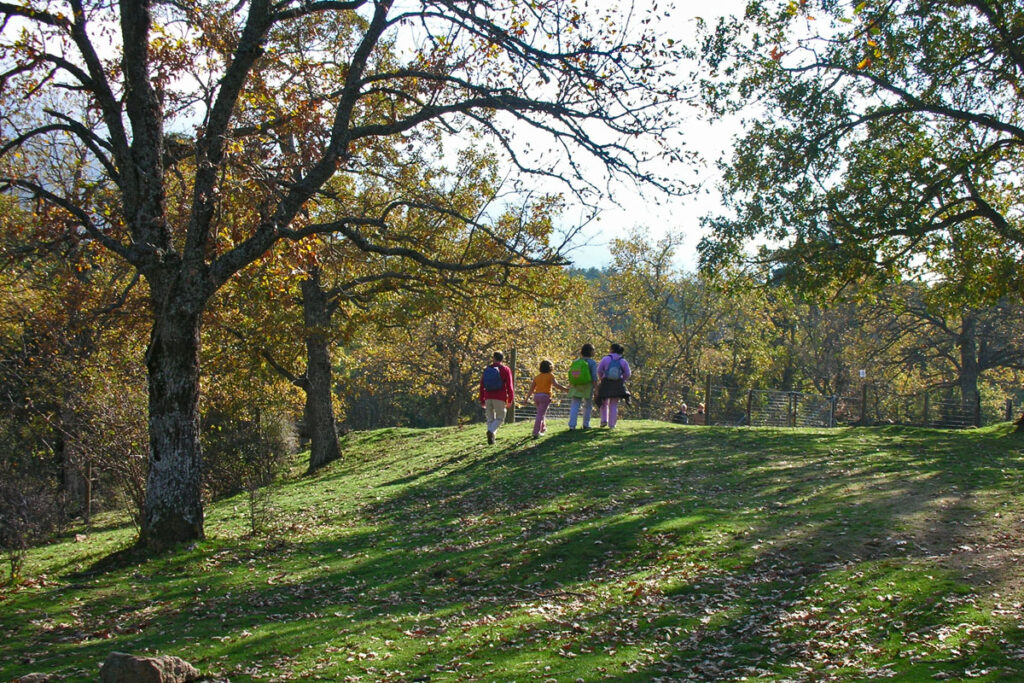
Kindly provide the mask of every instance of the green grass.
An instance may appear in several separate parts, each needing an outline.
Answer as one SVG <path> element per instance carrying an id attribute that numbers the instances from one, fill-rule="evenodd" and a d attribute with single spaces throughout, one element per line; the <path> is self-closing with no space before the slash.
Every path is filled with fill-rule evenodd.
<path id="1" fill-rule="evenodd" d="M 30 552 L 26 572 L 38 580 L 0 594 L 0 681 L 37 670 L 60 680 L 96 680 L 98 666 L 111 650 L 179 655 L 215 679 L 370 681 L 701 681 L 1024 680 L 1024 477 L 1024 440 L 1007 425 L 962 432 L 905 428 L 813 430 L 721 429 L 627 420 L 616 431 L 554 432 L 535 442 L 526 423 L 501 429 L 497 446 L 485 445 L 483 425 L 459 429 L 382 431 L 352 434 L 343 439 L 344 459 L 314 477 L 300 477 L 301 462 L 273 492 L 276 526 L 270 537 L 249 538 L 244 496 L 209 505 L 206 542 L 124 568 L 97 570 L 106 556 L 131 544 L 133 531 L 116 524 Z"/>

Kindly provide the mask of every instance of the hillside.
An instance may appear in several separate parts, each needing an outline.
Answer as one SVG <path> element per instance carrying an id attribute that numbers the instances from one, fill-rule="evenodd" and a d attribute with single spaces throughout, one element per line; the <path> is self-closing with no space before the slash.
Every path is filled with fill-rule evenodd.
<path id="1" fill-rule="evenodd" d="M 105 571 L 101 560 L 130 543 L 134 532 L 116 521 L 29 554 L 30 584 L 0 592 L 0 681 L 35 671 L 56 674 L 58 680 L 95 681 L 98 666 L 111 650 L 181 655 L 215 680 L 450 681 L 850 681 L 881 678 L 901 680 L 1024 680 L 1024 478 L 1024 440 L 1007 425 L 962 432 L 901 428 L 816 430 L 720 429 L 626 420 L 617 430 L 568 433 L 559 424 L 545 439 L 531 440 L 527 423 L 501 429 L 497 446 L 484 445 L 484 427 L 352 433 L 343 439 L 344 459 L 314 477 L 301 477 L 301 463 L 272 491 L 275 525 L 266 537 L 248 537 L 247 500 L 243 495 L 208 506 L 207 541 L 179 553 Z"/>

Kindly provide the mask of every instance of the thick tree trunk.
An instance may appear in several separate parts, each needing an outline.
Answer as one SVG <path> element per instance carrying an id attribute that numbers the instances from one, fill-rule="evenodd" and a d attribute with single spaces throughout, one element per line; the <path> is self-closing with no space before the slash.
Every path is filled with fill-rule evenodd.
<path id="1" fill-rule="evenodd" d="M 65 399 L 59 402 L 58 415 L 59 428 L 55 439 L 56 449 L 62 471 L 61 488 L 66 497 L 65 504 L 67 513 L 77 515 L 80 511 L 86 524 L 90 523 L 90 511 L 86 495 L 87 481 L 83 476 L 81 458 L 78 448 L 77 438 L 79 434 L 76 413 Z"/>
<path id="2" fill-rule="evenodd" d="M 464 394 L 462 370 L 459 360 L 455 354 L 451 352 L 448 359 L 450 381 L 446 398 L 445 421 L 445 426 L 457 426 L 460 420 L 464 401 Z"/>
<path id="3" fill-rule="evenodd" d="M 341 457 L 339 447 L 332 400 L 332 368 L 329 350 L 329 338 L 326 333 L 330 323 L 331 313 L 328 297 L 321 287 L 318 275 L 314 274 L 302 281 L 303 309 L 306 329 L 307 369 L 303 385 L 306 395 L 304 419 L 311 439 L 311 449 L 308 471 L 312 472 Z"/>
<path id="4" fill-rule="evenodd" d="M 972 312 L 965 312 L 962 320 L 960 337 L 958 341 L 960 352 L 960 374 L 959 381 L 961 392 L 961 400 L 965 402 L 975 402 L 978 392 L 978 381 L 981 373 L 978 357 L 977 318 Z"/>
<path id="5" fill-rule="evenodd" d="M 157 313 L 147 357 L 149 402 L 149 432 L 150 444 L 149 467 L 140 541 L 142 545 L 152 550 L 161 550 L 177 543 L 204 538 L 201 492 L 201 449 L 199 437 L 199 397 L 200 313 L 166 310 Z"/>

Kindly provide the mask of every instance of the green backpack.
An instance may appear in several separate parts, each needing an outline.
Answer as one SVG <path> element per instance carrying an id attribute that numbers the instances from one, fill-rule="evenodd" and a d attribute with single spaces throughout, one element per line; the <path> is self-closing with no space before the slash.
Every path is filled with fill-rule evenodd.
<path id="1" fill-rule="evenodd" d="M 592 382 L 592 378 L 589 366 L 585 358 L 578 358 L 569 366 L 569 384 L 576 386 L 588 384 Z"/>

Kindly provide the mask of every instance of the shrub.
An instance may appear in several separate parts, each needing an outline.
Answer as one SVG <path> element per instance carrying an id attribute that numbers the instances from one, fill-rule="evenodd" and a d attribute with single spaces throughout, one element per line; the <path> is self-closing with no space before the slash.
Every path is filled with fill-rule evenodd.
<path id="1" fill-rule="evenodd" d="M 259 411 L 249 419 L 240 419 L 224 411 L 210 410 L 205 416 L 202 436 L 204 456 L 204 481 L 207 492 L 213 499 L 228 496 L 269 485 L 283 466 L 284 458 L 297 450 L 298 438 L 294 425 L 288 417 L 277 411 Z"/>
<path id="2" fill-rule="evenodd" d="M 60 513 L 57 502 L 59 498 L 51 488 L 37 478 L 8 472 L 0 482 L 0 548 L 4 552 L 8 570 L 8 580 L 12 585 L 21 579 L 25 555 L 30 547 L 49 541 L 56 528 Z"/>

